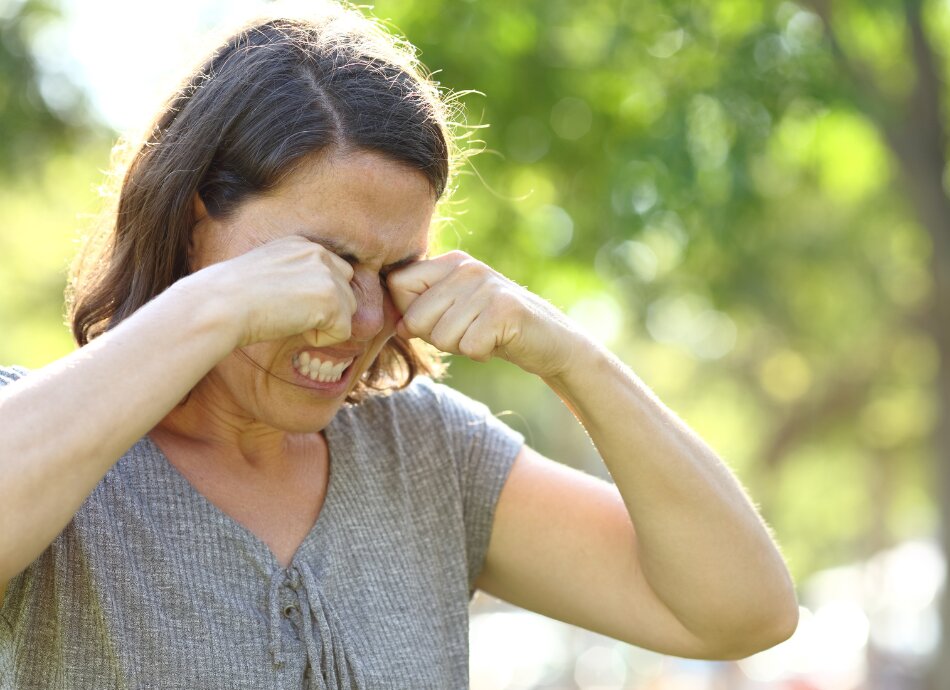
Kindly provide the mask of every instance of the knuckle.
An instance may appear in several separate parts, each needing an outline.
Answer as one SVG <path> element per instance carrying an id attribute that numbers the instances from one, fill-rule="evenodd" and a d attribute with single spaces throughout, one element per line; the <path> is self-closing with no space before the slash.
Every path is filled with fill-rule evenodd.
<path id="1" fill-rule="evenodd" d="M 311 242 L 315 255 L 318 256 L 325 266 L 346 275 L 348 279 L 352 277 L 354 270 L 353 266 L 348 262 L 336 254 L 319 244 Z"/>
<path id="2" fill-rule="evenodd" d="M 462 341 L 459 345 L 459 353 L 473 360 L 483 362 L 489 360 L 489 355 L 481 345 L 472 341 Z"/>
<path id="3" fill-rule="evenodd" d="M 478 284 L 473 292 L 473 297 L 485 300 L 488 304 L 492 304 L 497 301 L 506 299 L 506 295 L 504 290 L 499 290 L 497 284 L 490 279 L 483 281 Z"/>
<path id="4" fill-rule="evenodd" d="M 468 257 L 459 263 L 456 268 L 456 271 L 464 277 L 474 278 L 482 276 L 484 273 L 485 266 L 480 262 L 470 257 Z"/>
<path id="5" fill-rule="evenodd" d="M 355 274 L 354 267 L 350 264 L 342 259 L 328 252 L 330 259 L 330 268 L 340 273 L 348 281 L 352 280 Z"/>
<path id="6" fill-rule="evenodd" d="M 437 326 L 430 335 L 429 342 L 443 352 L 449 352 L 456 349 L 456 344 L 451 336 L 443 330 L 442 331 Z"/>
<path id="7" fill-rule="evenodd" d="M 445 259 L 450 260 L 457 262 L 461 262 L 472 259 L 470 258 L 472 257 L 465 252 L 461 250 L 455 249 L 456 250 L 451 250 L 443 255 L 442 255 Z"/>
<path id="8" fill-rule="evenodd" d="M 315 276 L 313 286 L 313 292 L 317 298 L 324 302 L 333 302 L 338 294 L 338 289 L 335 282 L 325 276 Z"/>
<path id="9" fill-rule="evenodd" d="M 331 319 L 327 330 L 333 333 L 341 336 L 348 337 L 350 333 L 351 322 L 349 318 L 345 318 L 341 315 L 338 315 Z"/>
<path id="10" fill-rule="evenodd" d="M 419 316 L 411 310 L 403 315 L 403 323 L 407 331 L 414 335 L 418 335 L 422 333 L 423 325 Z"/>
<path id="11" fill-rule="evenodd" d="M 491 310 L 493 314 L 504 319 L 514 316 L 521 309 L 521 303 L 517 296 L 513 294 L 508 290 L 503 290 L 496 294 L 491 304 Z"/>

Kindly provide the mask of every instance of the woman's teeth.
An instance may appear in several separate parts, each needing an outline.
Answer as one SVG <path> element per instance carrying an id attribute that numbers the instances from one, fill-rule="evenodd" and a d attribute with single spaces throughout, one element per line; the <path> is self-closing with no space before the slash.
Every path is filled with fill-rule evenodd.
<path id="1" fill-rule="evenodd" d="M 324 361 L 312 356 L 309 353 L 305 352 L 295 356 L 293 363 L 295 368 L 302 374 L 315 381 L 324 382 L 336 382 L 340 379 L 344 370 L 353 362 L 353 358 L 337 363 L 328 360 Z"/>

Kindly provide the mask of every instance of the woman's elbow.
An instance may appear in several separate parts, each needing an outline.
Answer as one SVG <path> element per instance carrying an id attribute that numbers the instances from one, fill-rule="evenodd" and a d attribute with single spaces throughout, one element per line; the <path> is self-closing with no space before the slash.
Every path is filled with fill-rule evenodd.
<path id="1" fill-rule="evenodd" d="M 748 621 L 743 627 L 741 634 L 736 635 L 727 641 L 721 641 L 714 653 L 715 658 L 722 660 L 736 660 L 748 657 L 771 648 L 791 638 L 799 624 L 799 609 L 796 597 L 793 592 L 778 598 L 775 603 L 753 621 Z"/>

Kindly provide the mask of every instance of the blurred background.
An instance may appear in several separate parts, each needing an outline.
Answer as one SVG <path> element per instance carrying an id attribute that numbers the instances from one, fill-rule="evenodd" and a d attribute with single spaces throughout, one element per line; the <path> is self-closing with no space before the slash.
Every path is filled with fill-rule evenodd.
<path id="1" fill-rule="evenodd" d="M 441 234 L 442 248 L 462 248 L 554 303 L 589 328 L 715 448 L 741 478 L 777 537 L 798 585 L 803 615 L 796 636 L 778 647 L 740 662 L 699 662 L 658 655 L 476 595 L 471 625 L 473 689 L 902 689 L 950 686 L 950 609 L 941 607 L 950 507 L 950 236 L 944 77 L 949 68 L 950 8 L 946 0 L 920 1 L 569 0 L 381 0 L 370 11 L 414 43 L 442 86 L 460 93 L 469 148 L 480 151 L 463 170 Z M 110 148 L 119 133 L 139 130 L 200 48 L 204 32 L 268 4 L 238 0 L 166 0 L 159 4 L 125 0 L 0 0 L 0 363 L 39 367 L 72 350 L 61 306 L 66 265 L 101 208 Z M 506 364 L 458 361 L 452 364 L 450 384 L 487 403 L 548 456 L 609 479 L 585 434 L 546 386 Z"/>

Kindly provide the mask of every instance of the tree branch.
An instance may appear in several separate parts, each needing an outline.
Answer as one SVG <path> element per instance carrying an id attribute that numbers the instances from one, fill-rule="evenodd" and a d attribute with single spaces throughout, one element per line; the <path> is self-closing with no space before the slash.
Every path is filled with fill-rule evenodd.
<path id="1" fill-rule="evenodd" d="M 816 14 L 822 21 L 832 54 L 836 63 L 852 84 L 857 87 L 855 97 L 859 102 L 860 109 L 883 131 L 889 127 L 888 113 L 892 111 L 893 105 L 888 97 L 878 86 L 871 69 L 865 64 L 849 56 L 843 47 L 834 28 L 831 13 L 831 4 L 829 0 L 803 0 L 801 4 Z"/>

